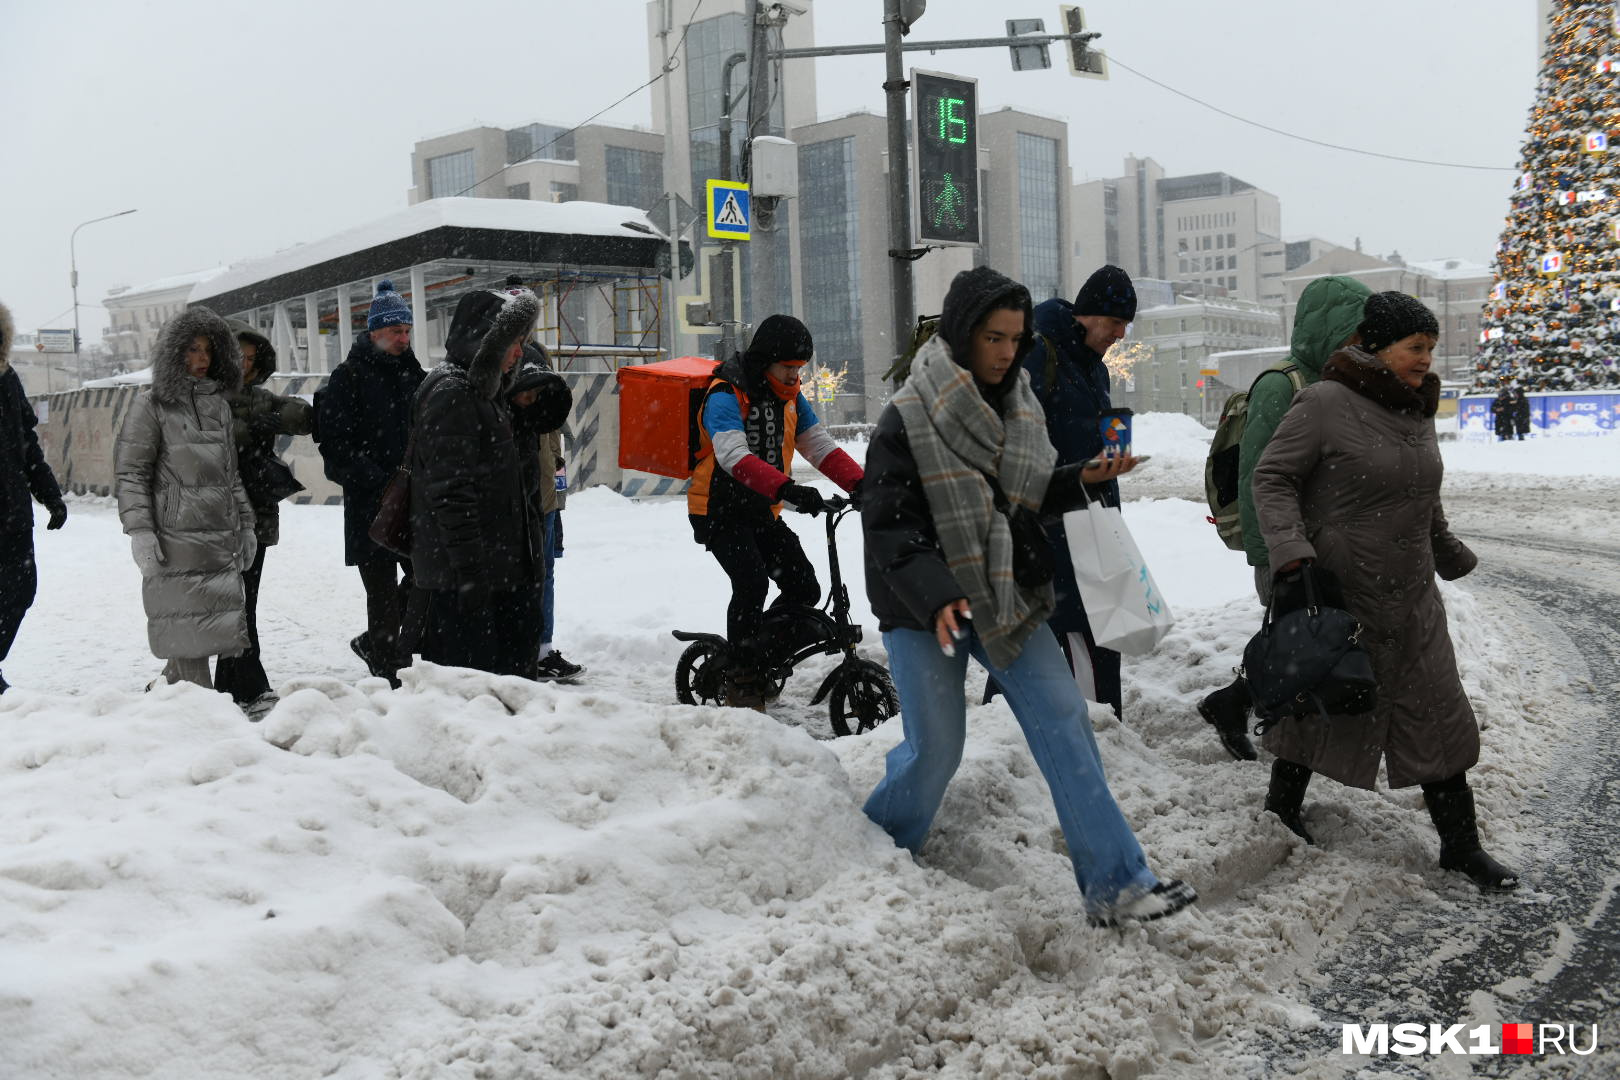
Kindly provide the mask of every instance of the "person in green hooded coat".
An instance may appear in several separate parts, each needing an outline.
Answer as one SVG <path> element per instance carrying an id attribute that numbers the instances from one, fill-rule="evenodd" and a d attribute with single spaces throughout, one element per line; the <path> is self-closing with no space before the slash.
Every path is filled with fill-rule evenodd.
<path id="1" fill-rule="evenodd" d="M 1247 416 L 1239 449 L 1239 507 L 1246 559 L 1254 569 L 1255 590 L 1262 604 L 1270 604 L 1273 575 L 1251 488 L 1253 470 L 1293 401 L 1297 389 L 1284 365 L 1292 365 L 1303 385 L 1318 383 L 1328 358 L 1339 349 L 1357 340 L 1356 332 L 1371 290 L 1359 281 L 1346 276 L 1326 276 L 1312 281 L 1303 291 L 1296 306 L 1289 355 L 1285 363 L 1261 374 L 1249 392 Z M 1201 717 L 1214 726 L 1223 746 L 1237 760 L 1257 760 L 1248 732 L 1252 696 L 1241 674 L 1229 685 L 1206 696 L 1196 705 Z"/>

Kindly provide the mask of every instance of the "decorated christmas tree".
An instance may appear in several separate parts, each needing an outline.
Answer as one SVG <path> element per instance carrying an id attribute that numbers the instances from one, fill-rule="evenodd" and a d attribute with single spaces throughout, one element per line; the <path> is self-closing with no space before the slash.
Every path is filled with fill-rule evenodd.
<path id="1" fill-rule="evenodd" d="M 1497 281 L 1485 308 L 1474 387 L 1488 390 L 1515 383 L 1529 390 L 1573 390 L 1620 386 L 1620 91 L 1620 14 L 1614 0 L 1552 0 L 1548 35 L 1506 224 L 1495 253 Z"/>

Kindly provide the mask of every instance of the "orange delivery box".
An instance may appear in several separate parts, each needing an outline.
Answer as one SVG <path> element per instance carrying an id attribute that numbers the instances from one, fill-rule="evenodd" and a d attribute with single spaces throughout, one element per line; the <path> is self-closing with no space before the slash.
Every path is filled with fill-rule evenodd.
<path id="1" fill-rule="evenodd" d="M 619 467 L 675 478 L 688 479 L 696 463 L 699 446 L 698 422 L 701 404 L 720 362 L 710 358 L 688 356 L 650 364 L 622 367 L 616 373 L 619 400 Z"/>

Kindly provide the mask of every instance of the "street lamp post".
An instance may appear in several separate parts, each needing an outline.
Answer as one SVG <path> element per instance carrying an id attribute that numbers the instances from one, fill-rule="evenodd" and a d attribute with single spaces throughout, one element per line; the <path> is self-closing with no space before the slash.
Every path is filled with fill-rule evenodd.
<path id="1" fill-rule="evenodd" d="M 82 361 L 80 355 L 80 333 L 79 306 L 77 298 L 78 275 L 76 265 L 76 233 L 87 225 L 134 213 L 137 209 L 130 209 L 80 223 L 70 233 L 70 282 L 73 298 L 75 371 L 82 384 Z M 49 368 L 47 372 L 49 383 Z"/>

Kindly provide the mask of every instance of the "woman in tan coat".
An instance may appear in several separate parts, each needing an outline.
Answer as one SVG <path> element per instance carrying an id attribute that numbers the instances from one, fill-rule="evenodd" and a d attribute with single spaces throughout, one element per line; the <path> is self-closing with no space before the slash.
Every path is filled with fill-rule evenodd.
<path id="1" fill-rule="evenodd" d="M 1372 789 L 1382 760 L 1392 789 L 1419 784 L 1441 840 L 1440 865 L 1467 873 L 1481 888 L 1512 888 L 1518 878 L 1482 850 L 1466 771 L 1479 759 L 1479 728 L 1460 681 L 1436 577 L 1453 580 L 1471 572 L 1478 559 L 1450 530 L 1440 500 L 1442 465 L 1432 420 L 1438 404 L 1440 379 L 1429 371 L 1439 331 L 1434 315 L 1415 298 L 1387 291 L 1367 299 L 1358 341 L 1332 354 L 1320 382 L 1299 392 L 1254 470 L 1252 493 L 1271 564 L 1281 577 L 1309 561 L 1330 572 L 1343 586 L 1345 605 L 1358 621 L 1378 679 L 1378 705 L 1370 716 L 1289 719 L 1267 731 L 1262 743 L 1276 756 L 1266 806 L 1309 843 L 1300 813 L 1310 775 L 1317 771 L 1348 785 Z"/>

